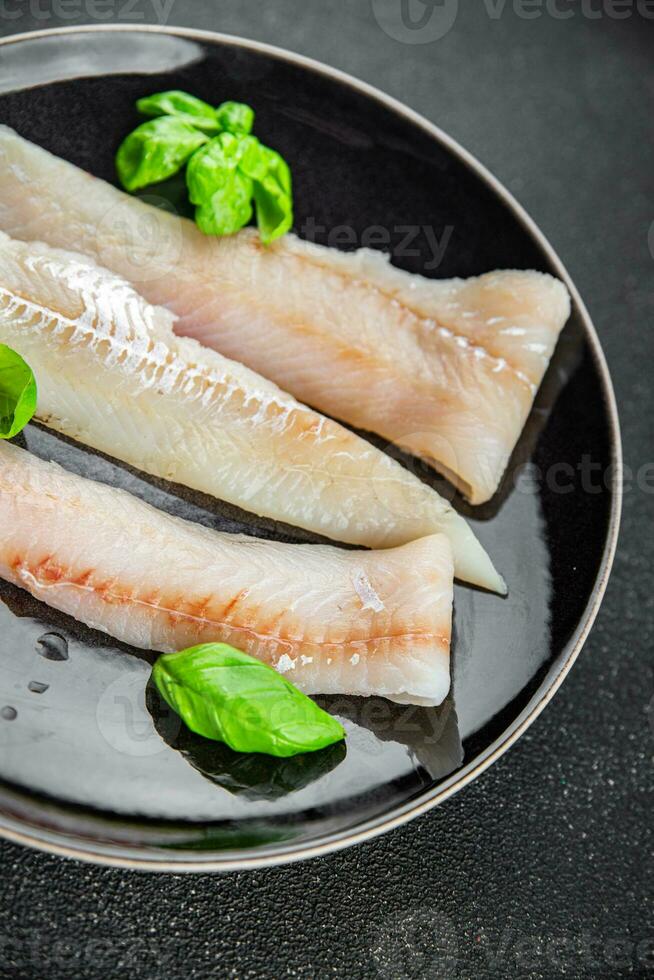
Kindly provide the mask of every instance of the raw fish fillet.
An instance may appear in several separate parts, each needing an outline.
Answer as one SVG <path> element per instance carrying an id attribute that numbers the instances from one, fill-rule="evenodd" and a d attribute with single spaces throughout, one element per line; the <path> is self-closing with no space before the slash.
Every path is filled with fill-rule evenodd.
<path id="1" fill-rule="evenodd" d="M 551 276 L 531 271 L 497 271 L 469 280 L 434 281 L 394 269 L 383 254 L 366 249 L 347 254 L 288 236 L 266 248 L 252 229 L 226 239 L 206 238 L 191 222 L 153 208 L 51 155 L 7 129 L 0 128 L 0 227 L 19 238 L 41 238 L 51 244 L 81 250 L 136 284 L 149 301 L 166 306 L 180 318 L 176 328 L 267 376 L 304 402 L 357 427 L 375 432 L 433 463 L 475 504 L 488 500 L 496 490 L 520 434 L 570 308 L 567 289 Z"/>
<path id="2" fill-rule="evenodd" d="M 378 548 L 398 545 L 441 530 L 451 537 L 458 577 L 501 592 L 505 585 L 466 523 L 446 501 L 390 457 L 339 424 L 316 413 L 253 372 L 192 340 L 173 334 L 171 313 L 148 305 L 129 284 L 82 256 L 12 239 L 0 232 L 0 340 L 19 352 L 34 370 L 38 387 L 38 418 L 54 429 L 157 476 L 173 480 L 263 515 L 346 542 Z"/>
<path id="3" fill-rule="evenodd" d="M 0 445 L 0 576 L 76 619 L 137 647 L 165 652 L 208 641 L 225 641 L 274 666 L 307 693 L 373 694 L 404 702 L 439 704 L 448 693 L 453 570 L 450 545 L 445 535 L 433 535 L 397 548 L 376 552 L 342 550 L 332 546 L 284 544 L 216 532 L 165 514 L 123 491 L 79 477 L 5 442 Z"/>

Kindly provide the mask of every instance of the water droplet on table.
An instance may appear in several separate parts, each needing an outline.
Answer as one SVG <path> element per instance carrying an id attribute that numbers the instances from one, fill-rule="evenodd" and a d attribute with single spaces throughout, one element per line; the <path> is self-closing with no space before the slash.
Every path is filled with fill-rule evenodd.
<path id="1" fill-rule="evenodd" d="M 30 681 L 28 685 L 28 690 L 33 693 L 38 694 L 43 694 L 49 689 L 49 685 L 45 683 L 38 681 Z"/>
<path id="2" fill-rule="evenodd" d="M 37 648 L 39 653 L 46 659 L 52 661 L 65 661 L 69 659 L 68 646 L 68 641 L 58 633 L 50 632 L 42 635 L 37 641 Z"/>

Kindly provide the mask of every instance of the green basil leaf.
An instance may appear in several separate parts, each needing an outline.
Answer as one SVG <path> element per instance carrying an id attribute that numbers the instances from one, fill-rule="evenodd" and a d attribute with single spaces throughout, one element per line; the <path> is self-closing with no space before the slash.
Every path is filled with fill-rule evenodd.
<path id="1" fill-rule="evenodd" d="M 291 178 L 290 169 L 280 154 L 262 144 L 254 137 L 243 138 L 241 158 L 238 165 L 240 171 L 247 174 L 254 182 L 253 190 L 257 209 L 257 221 L 262 241 L 268 243 L 284 234 L 292 227 L 293 219 Z"/>
<path id="2" fill-rule="evenodd" d="M 222 133 L 218 136 L 213 138 L 194 154 L 189 161 L 186 174 L 187 185 L 191 202 L 198 205 L 206 204 L 219 187 L 223 186 L 240 161 L 243 150 L 240 140 L 232 134 Z"/>
<path id="3" fill-rule="evenodd" d="M 35 413 L 37 402 L 37 386 L 32 370 L 19 354 L 4 344 L 0 344 L 0 438 L 7 439 L 14 437 L 25 427 Z"/>
<path id="4" fill-rule="evenodd" d="M 255 180 L 263 181 L 269 173 L 272 161 L 270 155 L 272 151 L 265 147 L 255 136 L 247 136 L 240 139 L 241 151 L 238 167 L 243 173 Z"/>
<path id="5" fill-rule="evenodd" d="M 251 220 L 253 211 L 252 204 L 253 189 L 252 180 L 240 170 L 239 163 L 251 137 L 239 138 L 229 133 L 221 133 L 194 154 L 189 162 L 186 177 L 191 202 L 197 205 L 195 218 L 197 225 L 204 234 L 217 236 L 233 234 Z"/>
<path id="6" fill-rule="evenodd" d="M 323 748 L 344 738 L 345 734 L 341 724 L 272 668 L 227 644 L 206 643 L 178 653 L 162 655 L 154 665 L 152 676 L 153 682 L 165 700 L 181 717 L 191 730 L 207 738 L 223 742 L 238 752 L 257 752 L 280 757 L 286 757 Z"/>
<path id="7" fill-rule="evenodd" d="M 116 168 L 120 181 L 128 191 L 134 191 L 150 184 L 157 183 L 174 175 L 197 149 L 208 140 L 208 136 L 180 120 L 170 116 L 162 116 L 142 124 L 129 134 L 120 146 L 116 155 Z"/>
<path id="8" fill-rule="evenodd" d="M 216 110 L 206 102 L 180 90 L 172 90 L 154 94 L 140 99 L 136 102 L 136 108 L 141 114 L 152 117 L 166 116 L 167 115 L 176 117 L 182 121 L 211 135 L 219 132 L 222 127 L 218 119 Z"/>
<path id="9" fill-rule="evenodd" d="M 146 686 L 145 695 L 146 708 L 152 718 L 155 730 L 166 743 L 177 752 L 206 779 L 235 795 L 242 795 L 248 799 L 274 800 L 295 792 L 322 778 L 339 765 L 346 758 L 347 750 L 344 739 L 319 750 L 282 758 L 256 753 L 239 753 L 225 745 L 198 735 L 181 723 L 180 719 L 150 680 Z"/>
<path id="10" fill-rule="evenodd" d="M 254 194 L 257 210 L 257 223 L 262 241 L 267 244 L 289 231 L 293 223 L 292 191 L 290 170 L 284 159 L 275 151 L 264 147 L 268 173 L 261 179 L 254 179 Z"/>
<path id="11" fill-rule="evenodd" d="M 196 208 L 195 216 L 196 224 L 204 234 L 218 236 L 234 234 L 250 221 L 253 213 L 252 200 L 253 189 L 251 180 L 243 176 L 237 171 L 231 171 L 226 177 L 224 183 L 206 200 Z"/>
<path id="12" fill-rule="evenodd" d="M 281 189 L 290 197 L 292 193 L 292 185 L 290 168 L 282 156 L 274 150 L 267 148 L 269 168 L 269 175 L 273 177 Z"/>
<path id="13" fill-rule="evenodd" d="M 246 135 L 250 133 L 252 129 L 255 115 L 253 110 L 249 105 L 231 101 L 226 101 L 217 107 L 216 112 L 216 116 L 222 129 L 233 134 L 242 135 Z"/>

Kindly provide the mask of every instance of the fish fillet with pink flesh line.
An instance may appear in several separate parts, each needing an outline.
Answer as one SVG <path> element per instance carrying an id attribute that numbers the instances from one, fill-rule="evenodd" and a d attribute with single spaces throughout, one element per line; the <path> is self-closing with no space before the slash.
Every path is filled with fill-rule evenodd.
<path id="1" fill-rule="evenodd" d="M 78 477 L 7 442 L 0 444 L 0 576 L 75 619 L 136 647 L 166 652 L 209 641 L 225 641 L 279 669 L 306 693 L 345 693 L 383 696 L 402 702 L 437 704 L 448 694 L 453 570 L 450 545 L 445 535 L 435 535 L 385 551 L 348 551 L 331 546 L 284 544 L 216 532 L 165 514 L 124 491 Z"/>

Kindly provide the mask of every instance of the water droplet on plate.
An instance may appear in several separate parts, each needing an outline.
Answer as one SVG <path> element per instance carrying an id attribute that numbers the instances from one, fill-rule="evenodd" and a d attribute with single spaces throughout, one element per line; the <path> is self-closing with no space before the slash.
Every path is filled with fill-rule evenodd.
<path id="1" fill-rule="evenodd" d="M 42 635 L 37 641 L 38 652 L 46 659 L 52 661 L 65 661 L 69 659 L 68 646 L 68 641 L 58 633 L 50 632 Z"/>
<path id="2" fill-rule="evenodd" d="M 33 693 L 38 694 L 43 694 L 49 689 L 49 685 L 45 683 L 38 681 L 30 681 L 28 685 L 28 690 Z"/>
<path id="3" fill-rule="evenodd" d="M 17 713 L 16 709 L 10 706 L 4 706 L 0 711 L 0 717 L 7 721 L 14 721 L 17 717 Z"/>

